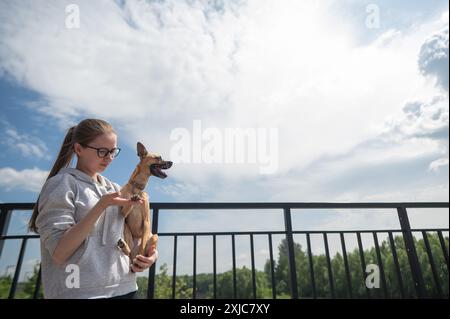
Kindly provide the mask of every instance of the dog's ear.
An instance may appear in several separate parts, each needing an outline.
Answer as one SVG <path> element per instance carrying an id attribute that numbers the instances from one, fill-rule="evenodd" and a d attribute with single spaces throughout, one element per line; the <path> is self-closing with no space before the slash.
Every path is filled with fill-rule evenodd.
<path id="1" fill-rule="evenodd" d="M 145 157 L 148 153 L 145 147 L 142 143 L 138 142 L 137 143 L 137 155 L 141 158 Z"/>

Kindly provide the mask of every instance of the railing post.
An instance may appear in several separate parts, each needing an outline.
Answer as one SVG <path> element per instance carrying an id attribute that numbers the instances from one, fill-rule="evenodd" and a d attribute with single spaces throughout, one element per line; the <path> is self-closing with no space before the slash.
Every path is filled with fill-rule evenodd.
<path id="1" fill-rule="evenodd" d="M 27 238 L 23 238 L 18 259 L 16 266 L 14 275 L 12 283 L 10 289 L 8 299 L 12 299 L 14 298 L 18 282 L 20 273 L 22 268 L 23 260 L 27 244 Z"/>
<path id="2" fill-rule="evenodd" d="M 197 270 L 197 235 L 194 235 L 193 238 L 193 294 L 192 298 L 195 299 L 196 299 L 197 284 L 196 274 Z"/>
<path id="3" fill-rule="evenodd" d="M 2 207 L 0 213 L 0 236 L 4 236 L 6 235 L 9 224 L 11 213 L 12 212 L 5 207 Z M 0 258 L 1 258 L 4 245 L 4 240 L 0 240 Z"/>
<path id="4" fill-rule="evenodd" d="M 42 278 L 41 269 L 41 265 L 39 265 L 39 270 L 36 282 L 34 293 L 33 295 L 33 299 L 38 299 L 41 285 L 41 276 Z"/>
<path id="5" fill-rule="evenodd" d="M 232 234 L 232 259 L 233 277 L 233 298 L 236 299 L 237 299 L 237 280 L 236 261 L 236 251 L 235 236 L 236 235 Z"/>
<path id="6" fill-rule="evenodd" d="M 213 235 L 213 295 L 214 299 L 217 299 L 217 268 L 216 261 L 217 263 L 216 245 L 216 235 Z"/>
<path id="7" fill-rule="evenodd" d="M 149 271 L 148 284 L 147 295 L 147 299 L 154 299 L 155 284 L 156 272 L 156 262 L 150 267 Z M 158 225 L 159 211 L 158 207 L 153 209 L 152 220 L 152 234 L 157 234 L 158 230 Z"/>
<path id="8" fill-rule="evenodd" d="M 284 216 L 286 235 L 288 253 L 289 267 L 290 273 L 291 293 L 293 299 L 298 299 L 298 294 L 297 279 L 296 270 L 295 255 L 293 235 L 292 224 L 291 213 L 290 208 L 284 208 Z"/>
<path id="9" fill-rule="evenodd" d="M 418 298 L 426 298 L 426 290 L 424 281 L 421 270 L 419 261 L 415 247 L 414 240 L 409 221 L 406 209 L 405 207 L 398 207 L 397 209 L 400 223 L 407 253 L 410 266 L 413 278 L 414 284 Z"/>

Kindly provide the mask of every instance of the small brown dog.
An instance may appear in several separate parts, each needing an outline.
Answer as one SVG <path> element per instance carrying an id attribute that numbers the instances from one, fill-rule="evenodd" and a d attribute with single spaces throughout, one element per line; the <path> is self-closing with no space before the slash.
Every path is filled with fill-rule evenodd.
<path id="1" fill-rule="evenodd" d="M 120 192 L 121 197 L 134 200 L 144 200 L 144 205 L 132 205 L 122 208 L 121 212 L 125 219 L 124 232 L 124 239 L 119 239 L 117 245 L 130 259 L 130 263 L 133 263 L 134 258 L 138 255 L 146 256 L 150 247 L 152 246 L 156 247 L 158 236 L 151 233 L 150 214 L 149 200 L 148 195 L 144 190 L 147 184 L 149 177 L 153 175 L 160 178 L 165 178 L 168 176 L 161 170 L 170 168 L 173 163 L 169 161 L 165 161 L 157 154 L 149 153 L 143 144 L 139 142 L 137 144 L 137 155 L 140 157 L 140 161 L 127 184 L 123 186 Z"/>

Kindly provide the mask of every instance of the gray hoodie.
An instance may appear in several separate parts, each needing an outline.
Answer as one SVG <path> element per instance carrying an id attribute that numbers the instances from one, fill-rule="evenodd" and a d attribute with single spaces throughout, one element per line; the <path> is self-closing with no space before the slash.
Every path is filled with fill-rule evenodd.
<path id="1" fill-rule="evenodd" d="M 136 275 L 130 271 L 129 260 L 116 246 L 118 239 L 123 237 L 124 219 L 120 213 L 118 206 L 109 206 L 101 215 L 88 237 L 68 260 L 64 265 L 58 265 L 53 262 L 52 255 L 65 231 L 78 222 L 86 215 L 104 194 L 119 191 L 120 186 L 99 175 L 99 179 L 101 183 L 95 182 L 93 178 L 81 171 L 74 168 L 62 168 L 59 173 L 48 180 L 43 187 L 39 199 L 39 213 L 36 223 L 40 236 L 41 252 L 42 280 L 45 298 L 102 298 L 123 295 L 137 290 Z"/>

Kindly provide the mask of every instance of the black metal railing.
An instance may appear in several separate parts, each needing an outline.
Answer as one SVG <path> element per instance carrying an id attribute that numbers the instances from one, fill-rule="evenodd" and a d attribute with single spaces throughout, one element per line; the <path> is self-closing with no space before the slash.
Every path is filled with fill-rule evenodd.
<path id="1" fill-rule="evenodd" d="M 345 235 L 350 234 L 356 235 L 362 273 L 361 281 L 365 283 L 367 263 L 361 236 L 363 234 L 371 234 L 374 244 L 375 254 L 381 280 L 382 298 L 391 298 L 388 287 L 378 235 L 384 232 L 388 236 L 394 271 L 400 292 L 400 297 L 409 298 L 405 290 L 405 274 L 399 262 L 398 250 L 394 238 L 395 233 L 401 234 L 408 261 L 409 271 L 414 288 L 416 298 L 426 298 L 431 297 L 448 298 L 448 286 L 442 288 L 442 278 L 439 278 L 439 270 L 445 267 L 448 279 L 448 248 L 443 233 L 448 233 L 448 228 L 411 229 L 407 209 L 412 208 L 449 208 L 449 202 L 432 202 L 428 203 L 151 203 L 152 217 L 152 232 L 162 237 L 172 237 L 174 241 L 171 297 L 176 298 L 177 259 L 178 239 L 185 236 L 193 237 L 193 273 L 192 298 L 197 298 L 197 239 L 201 236 L 213 237 L 213 298 L 217 298 L 217 236 L 231 236 L 233 297 L 237 299 L 237 278 L 235 237 L 243 235 L 248 236 L 250 241 L 252 298 L 257 298 L 257 288 L 254 247 L 254 235 L 266 235 L 269 247 L 270 282 L 273 298 L 277 298 L 275 271 L 273 251 L 273 235 L 280 235 L 286 238 L 289 279 L 290 297 L 294 299 L 300 298 L 296 260 L 294 235 L 304 235 L 306 240 L 309 279 L 313 298 L 319 297 L 317 290 L 317 274 L 315 274 L 311 241 L 312 235 L 321 235 L 324 243 L 329 292 L 329 298 L 337 298 L 332 262 L 329 247 L 329 236 L 338 234 L 343 258 L 344 275 L 348 297 L 353 298 L 354 292 Z M 278 231 L 213 232 L 158 232 L 159 214 L 165 211 L 174 210 L 228 210 L 232 209 L 249 210 L 274 209 L 284 213 L 284 230 Z M 293 229 L 291 211 L 293 209 L 386 209 L 398 214 L 401 229 L 353 230 L 329 230 L 305 231 Z M 5 241 L 10 240 L 21 240 L 21 246 L 8 297 L 14 299 L 28 240 L 38 238 L 38 235 L 6 235 L 12 213 L 16 211 L 32 210 L 34 203 L 12 203 L 10 204 L 0 204 L 0 262 Z M 437 295 L 431 295 L 429 284 L 424 281 L 424 272 L 419 261 L 414 233 L 418 232 L 422 235 L 425 250 Z M 435 232 L 439 239 L 441 259 L 446 265 L 436 264 L 436 251 L 432 251 L 428 237 L 429 232 Z M 156 263 L 149 270 L 147 298 L 155 298 Z M 33 296 L 37 297 L 41 286 L 39 270 Z M 366 298 L 372 298 L 372 291 L 366 286 Z"/>

